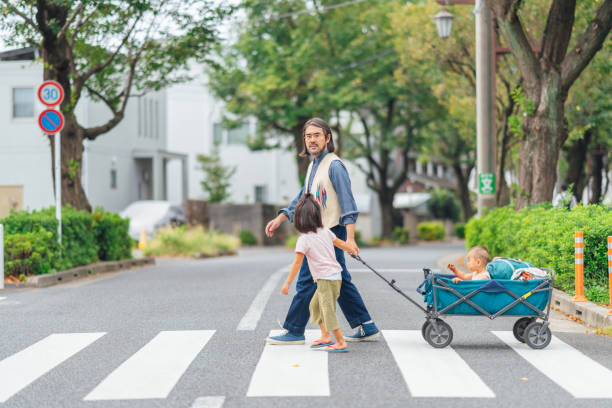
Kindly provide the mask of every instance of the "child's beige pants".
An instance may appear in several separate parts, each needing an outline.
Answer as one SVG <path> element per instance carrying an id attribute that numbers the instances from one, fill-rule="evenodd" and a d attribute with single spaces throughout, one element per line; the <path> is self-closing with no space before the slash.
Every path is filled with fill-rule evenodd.
<path id="1" fill-rule="evenodd" d="M 339 328 L 339 322 L 336 315 L 336 303 L 339 296 L 342 282 L 341 280 L 327 280 L 319 279 L 317 282 L 317 288 L 310 303 L 309 307 L 311 318 L 311 322 L 318 325 L 323 323 L 327 331 L 332 331 Z"/>

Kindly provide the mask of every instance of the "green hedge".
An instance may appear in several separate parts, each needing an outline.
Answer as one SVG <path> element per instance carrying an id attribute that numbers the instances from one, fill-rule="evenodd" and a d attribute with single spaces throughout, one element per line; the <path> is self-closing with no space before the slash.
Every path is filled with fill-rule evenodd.
<path id="1" fill-rule="evenodd" d="M 68 269 L 76 266 L 89 264 L 101 260 L 117 260 L 131 257 L 131 243 L 128 233 L 129 221 L 121 219 L 118 215 L 98 209 L 92 214 L 66 206 L 62 211 L 62 237 L 61 256 L 58 241 L 55 207 L 33 212 L 21 211 L 15 212 L 0 221 L 5 227 L 5 261 L 7 266 L 5 274 L 39 274 Z"/>
<path id="2" fill-rule="evenodd" d="M 556 271 L 555 285 L 573 295 L 574 287 L 574 231 L 584 231 L 584 250 L 585 294 L 591 300 L 598 303 L 605 303 L 609 302 L 607 267 L 607 236 L 612 235 L 612 208 L 598 205 L 579 206 L 569 210 L 552 208 L 550 203 L 523 209 L 517 212 L 511 207 L 498 208 L 479 219 L 471 219 L 466 226 L 466 246 L 483 245 L 487 247 L 493 256 L 515 257 L 532 263 L 537 266 L 550 268 Z"/>
<path id="3" fill-rule="evenodd" d="M 102 261 L 110 261 L 131 258 L 131 254 L 132 240 L 129 235 L 129 220 L 121 218 L 117 213 L 105 212 L 103 208 L 97 207 L 92 214 L 93 222 L 93 230 L 96 241 L 98 245 L 98 259 Z"/>
<path id="4" fill-rule="evenodd" d="M 445 238 L 445 229 L 444 225 L 440 222 L 432 221 L 434 222 L 425 222 L 419 223 L 417 227 L 419 239 L 427 241 L 431 241 L 442 240 Z"/>
<path id="5" fill-rule="evenodd" d="M 454 234 L 457 238 L 464 239 L 465 237 L 465 223 L 457 223 L 455 224 L 454 225 Z"/>
<path id="6" fill-rule="evenodd" d="M 257 242 L 256 238 L 253 233 L 249 230 L 241 230 L 239 233 L 239 237 L 242 245 L 251 246 L 253 246 L 257 244 Z"/>
<path id="7" fill-rule="evenodd" d="M 405 244 L 409 242 L 410 231 L 407 229 L 399 226 L 395 226 L 393 230 L 391 236 L 391 240 L 395 242 L 397 242 L 401 244 Z"/>

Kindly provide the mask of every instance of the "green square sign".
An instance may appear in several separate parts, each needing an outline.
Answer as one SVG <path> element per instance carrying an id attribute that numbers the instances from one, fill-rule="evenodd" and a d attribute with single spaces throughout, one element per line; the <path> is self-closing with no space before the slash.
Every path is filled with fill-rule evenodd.
<path id="1" fill-rule="evenodd" d="M 495 194 L 495 173 L 479 173 L 479 194 Z"/>

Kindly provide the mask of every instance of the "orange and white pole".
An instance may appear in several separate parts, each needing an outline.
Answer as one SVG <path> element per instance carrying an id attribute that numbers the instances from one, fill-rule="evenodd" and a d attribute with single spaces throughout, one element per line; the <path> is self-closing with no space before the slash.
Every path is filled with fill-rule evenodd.
<path id="1" fill-rule="evenodd" d="M 608 263 L 609 285 L 609 295 L 610 299 L 609 306 L 610 308 L 607 314 L 612 316 L 612 236 L 608 236 L 607 238 L 608 258 Z"/>
<path id="2" fill-rule="evenodd" d="M 578 302 L 586 302 L 587 300 L 584 294 L 584 246 L 583 231 L 576 231 L 575 234 L 575 296 L 573 297 L 573 301 Z"/>

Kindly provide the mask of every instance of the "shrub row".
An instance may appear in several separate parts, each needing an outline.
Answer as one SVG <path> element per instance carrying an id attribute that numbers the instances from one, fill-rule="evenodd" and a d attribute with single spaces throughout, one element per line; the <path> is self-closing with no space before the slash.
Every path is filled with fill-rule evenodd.
<path id="1" fill-rule="evenodd" d="M 612 208 L 599 205 L 579 206 L 570 210 L 553 208 L 548 203 L 516 211 L 511 206 L 495 209 L 479 219 L 471 219 L 466 226 L 466 246 L 483 245 L 487 247 L 493 256 L 515 257 L 532 263 L 537 266 L 550 268 L 556 271 L 555 285 L 569 293 L 574 294 L 574 231 L 584 231 L 584 253 L 585 295 L 591 300 L 598 303 L 608 303 L 607 244 L 607 236 L 612 235 Z"/>
<path id="2" fill-rule="evenodd" d="M 78 211 L 67 205 L 62 211 L 62 238 L 61 251 L 58 243 L 57 224 L 54 207 L 38 211 L 17 211 L 0 221 L 4 225 L 5 235 L 4 239 L 5 253 L 5 275 L 15 275 L 42 274 L 89 264 L 99 260 L 106 261 L 131 258 L 131 240 L 128 234 L 129 220 L 123 219 L 116 214 L 109 213 L 98 207 L 91 215 L 85 211 Z"/>
<path id="3" fill-rule="evenodd" d="M 426 241 L 430 241 L 443 240 L 445 237 L 445 228 L 443 223 L 435 221 L 430 222 L 425 222 L 419 223 L 417 227 L 419 239 Z"/>

